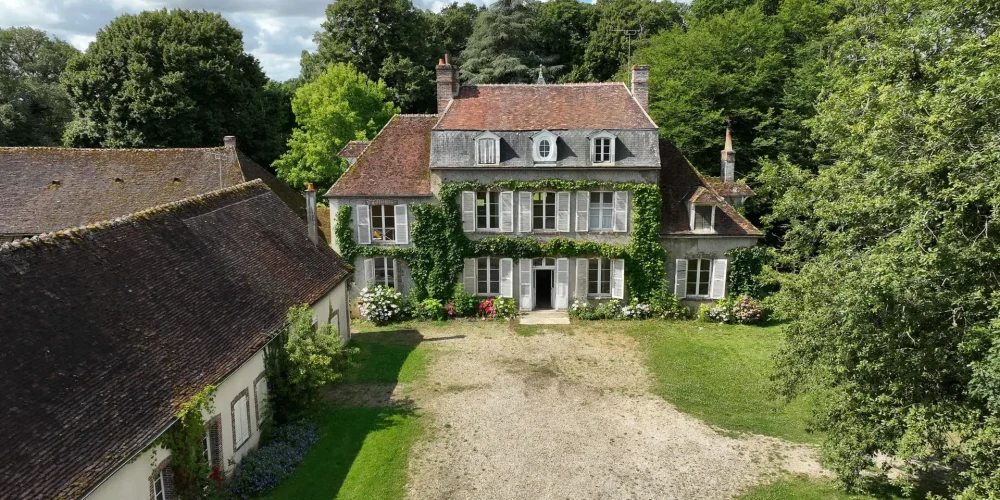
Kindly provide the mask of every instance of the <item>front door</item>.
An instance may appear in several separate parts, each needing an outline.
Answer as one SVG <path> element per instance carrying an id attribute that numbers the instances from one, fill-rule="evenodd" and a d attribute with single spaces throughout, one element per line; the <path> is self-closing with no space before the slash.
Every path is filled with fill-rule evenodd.
<path id="1" fill-rule="evenodd" d="M 534 273 L 534 283 L 535 309 L 553 309 L 554 288 L 553 269 L 536 269 Z"/>

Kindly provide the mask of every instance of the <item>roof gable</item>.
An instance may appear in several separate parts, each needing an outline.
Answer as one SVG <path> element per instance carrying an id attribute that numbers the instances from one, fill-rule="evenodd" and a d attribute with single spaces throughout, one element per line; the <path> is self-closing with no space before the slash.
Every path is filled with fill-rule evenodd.
<path id="1" fill-rule="evenodd" d="M 430 130 L 436 120 L 437 115 L 395 115 L 383 128 L 364 150 L 358 158 L 327 192 L 327 196 L 430 196 Z"/>

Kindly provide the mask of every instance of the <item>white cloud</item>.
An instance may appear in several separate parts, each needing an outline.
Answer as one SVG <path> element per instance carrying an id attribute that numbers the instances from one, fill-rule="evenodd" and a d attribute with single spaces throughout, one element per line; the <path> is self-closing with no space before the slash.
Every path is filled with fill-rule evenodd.
<path id="1" fill-rule="evenodd" d="M 94 35 L 78 34 L 71 34 L 66 37 L 66 39 L 69 43 L 81 51 L 85 51 L 89 46 L 96 38 Z"/>

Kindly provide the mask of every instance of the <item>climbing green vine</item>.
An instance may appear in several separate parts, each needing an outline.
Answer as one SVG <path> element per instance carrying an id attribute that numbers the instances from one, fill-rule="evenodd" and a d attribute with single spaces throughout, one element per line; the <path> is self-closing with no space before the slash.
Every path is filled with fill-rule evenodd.
<path id="1" fill-rule="evenodd" d="M 203 414 L 209 414 L 213 411 L 214 385 L 209 385 L 183 404 L 175 416 L 178 420 L 155 443 L 169 450 L 171 454 L 170 466 L 174 475 L 174 488 L 179 498 L 199 498 L 210 480 L 211 469 L 203 454 L 203 439 L 207 431 L 203 418 Z"/>
<path id="2" fill-rule="evenodd" d="M 404 260 L 409 266 L 418 300 L 429 297 L 447 301 L 452 296 L 463 266 L 463 259 L 476 256 L 493 255 L 515 258 L 596 256 L 606 258 L 624 258 L 626 263 L 626 284 L 632 295 L 640 300 L 646 300 L 660 292 L 665 285 L 664 251 L 659 242 L 661 196 L 657 186 L 652 184 L 579 180 L 544 179 L 536 181 L 459 182 L 443 183 L 439 193 L 440 204 L 422 204 L 411 207 L 414 218 L 410 236 L 413 247 L 358 246 L 353 239 L 353 224 L 350 206 L 342 206 L 338 211 L 335 231 L 342 255 L 352 264 L 357 256 L 385 256 Z M 557 237 L 543 242 L 529 236 L 496 235 L 473 241 L 463 231 L 458 196 L 463 191 L 503 190 L 508 191 L 532 191 L 541 189 L 563 191 L 594 190 L 598 189 L 630 191 L 632 195 L 632 229 L 628 244 L 618 245 Z"/>

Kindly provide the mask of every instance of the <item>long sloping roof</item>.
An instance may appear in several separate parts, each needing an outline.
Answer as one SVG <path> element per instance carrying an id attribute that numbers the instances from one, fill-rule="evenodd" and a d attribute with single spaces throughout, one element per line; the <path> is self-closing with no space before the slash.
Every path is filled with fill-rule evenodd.
<path id="1" fill-rule="evenodd" d="M 0 302 L 3 306 L 0 352 L 0 496 L 7 498 L 76 498 L 95 486 L 119 464 L 133 456 L 172 421 L 179 405 L 209 384 L 213 384 L 248 360 L 282 327 L 289 306 L 319 300 L 350 274 L 347 264 L 327 246 L 309 242 L 305 225 L 260 179 L 93 225 L 37 236 L 0 246 Z"/>
<path id="2" fill-rule="evenodd" d="M 363 151 L 356 161 L 327 192 L 327 196 L 430 196 L 430 130 L 436 120 L 437 115 L 395 115 Z"/>
<path id="3" fill-rule="evenodd" d="M 762 234 L 753 224 L 740 214 L 713 189 L 712 183 L 703 178 L 676 147 L 667 140 L 661 139 L 660 144 L 661 165 L 660 186 L 662 200 L 661 213 L 661 236 L 677 236 L 696 235 L 704 238 L 705 233 L 696 233 L 691 230 L 687 202 L 692 201 L 716 204 L 715 236 L 756 237 Z"/>
<path id="4" fill-rule="evenodd" d="M 611 83 L 559 84 L 541 85 L 476 85 L 462 86 L 457 97 L 452 100 L 440 120 L 435 126 L 434 130 L 486 130 L 505 131 L 588 129 L 656 129 L 656 126 L 635 100 L 624 83 Z"/>
<path id="5" fill-rule="evenodd" d="M 304 219 L 305 212 L 304 197 L 287 186 L 235 148 L 225 146 L 213 148 L 131 149 L 20 148 L 0 148 L 0 235 L 32 235 L 55 231 L 118 217 L 154 206 L 175 201 L 255 179 L 261 179 Z"/>

